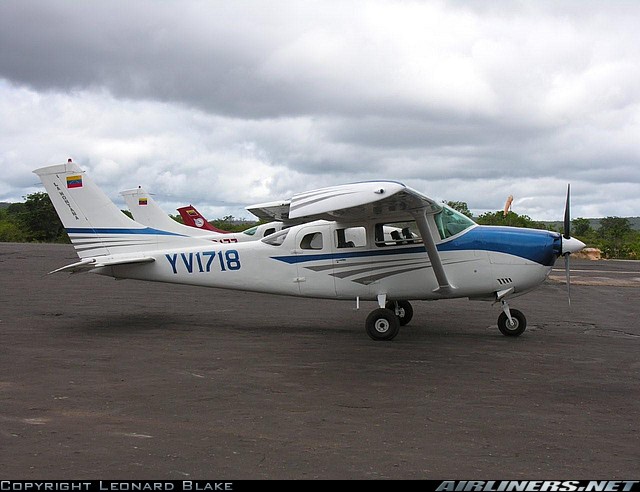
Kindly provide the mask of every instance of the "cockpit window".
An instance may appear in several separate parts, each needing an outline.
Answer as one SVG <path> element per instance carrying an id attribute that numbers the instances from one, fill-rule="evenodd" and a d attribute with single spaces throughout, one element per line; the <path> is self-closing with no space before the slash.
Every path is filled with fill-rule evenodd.
<path id="1" fill-rule="evenodd" d="M 287 235 L 288 235 L 289 229 L 287 229 L 279 232 L 266 237 L 266 238 L 262 239 L 262 242 L 273 246 L 280 246 L 284 241 Z"/>
<path id="2" fill-rule="evenodd" d="M 256 232 L 258 228 L 258 226 L 255 226 L 243 231 L 243 233 L 251 236 L 255 235 Z"/>
<path id="3" fill-rule="evenodd" d="M 445 205 L 444 204 L 443 210 L 434 216 L 435 220 L 441 239 L 444 239 L 453 236 L 474 225 L 475 225 L 475 222 L 463 214 Z"/>

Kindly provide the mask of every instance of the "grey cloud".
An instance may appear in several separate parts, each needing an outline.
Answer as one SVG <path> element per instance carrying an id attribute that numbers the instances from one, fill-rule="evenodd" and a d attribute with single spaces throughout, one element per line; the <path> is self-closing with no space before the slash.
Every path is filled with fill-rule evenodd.
<path id="1" fill-rule="evenodd" d="M 99 2 L 4 0 L 0 7 L 0 163 L 7 170 L 0 184 L 0 198 L 21 196 L 35 180 L 29 170 L 71 156 L 93 171 L 114 195 L 117 186 L 142 184 L 173 202 L 181 198 L 224 206 L 285 196 L 304 189 L 348 181 L 383 177 L 407 181 L 428 193 L 443 190 L 443 198 L 464 200 L 497 209 L 515 185 L 520 196 L 545 196 L 546 202 L 562 201 L 564 184 L 573 180 L 587 190 L 592 182 L 600 185 L 592 210 L 611 210 L 607 194 L 621 193 L 618 183 L 640 184 L 640 155 L 636 141 L 640 128 L 640 80 L 637 20 L 640 8 L 631 2 L 497 2 L 218 2 L 172 1 Z M 589 202 L 576 187 L 577 203 L 586 209 Z M 635 203 L 631 196 L 624 206 L 629 209 Z M 555 203 L 543 213 L 555 213 Z"/>

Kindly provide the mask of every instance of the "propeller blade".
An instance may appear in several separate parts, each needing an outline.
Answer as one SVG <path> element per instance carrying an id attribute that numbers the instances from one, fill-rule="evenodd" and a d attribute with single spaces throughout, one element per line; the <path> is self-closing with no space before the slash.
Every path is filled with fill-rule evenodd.
<path id="1" fill-rule="evenodd" d="M 566 253 L 564 254 L 565 264 L 565 268 L 566 282 L 568 299 L 568 303 L 569 307 L 571 303 L 570 284 L 570 253 Z"/>
<path id="2" fill-rule="evenodd" d="M 570 217 L 570 184 L 568 184 L 565 208 L 564 219 L 564 235 L 563 233 L 564 238 L 569 239 L 570 237 L 571 220 Z"/>

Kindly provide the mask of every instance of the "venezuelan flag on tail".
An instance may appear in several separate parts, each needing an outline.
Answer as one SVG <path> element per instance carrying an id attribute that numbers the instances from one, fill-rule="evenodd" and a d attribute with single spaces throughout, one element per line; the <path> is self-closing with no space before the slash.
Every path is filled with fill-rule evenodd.
<path id="1" fill-rule="evenodd" d="M 83 185 L 82 175 L 74 175 L 72 176 L 67 176 L 66 179 L 67 188 L 69 189 L 74 188 L 81 188 Z"/>

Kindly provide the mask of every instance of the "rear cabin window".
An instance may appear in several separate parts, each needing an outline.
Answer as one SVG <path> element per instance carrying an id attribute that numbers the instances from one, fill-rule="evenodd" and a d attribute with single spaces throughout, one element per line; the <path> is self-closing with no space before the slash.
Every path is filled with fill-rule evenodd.
<path id="1" fill-rule="evenodd" d="M 323 240 L 321 232 L 316 232 L 314 233 L 310 233 L 305 235 L 302 240 L 300 246 L 301 249 L 312 250 L 321 250 L 323 247 Z"/>
<path id="2" fill-rule="evenodd" d="M 396 222 L 392 223 L 376 224 L 375 229 L 375 242 L 376 246 L 381 247 L 407 245 L 417 244 L 422 242 L 417 225 L 414 220 L 405 222 Z"/>
<path id="3" fill-rule="evenodd" d="M 365 227 L 352 227 L 348 228 L 336 229 L 336 244 L 337 248 L 352 248 L 365 247 L 367 243 L 366 240 L 366 231 Z"/>

